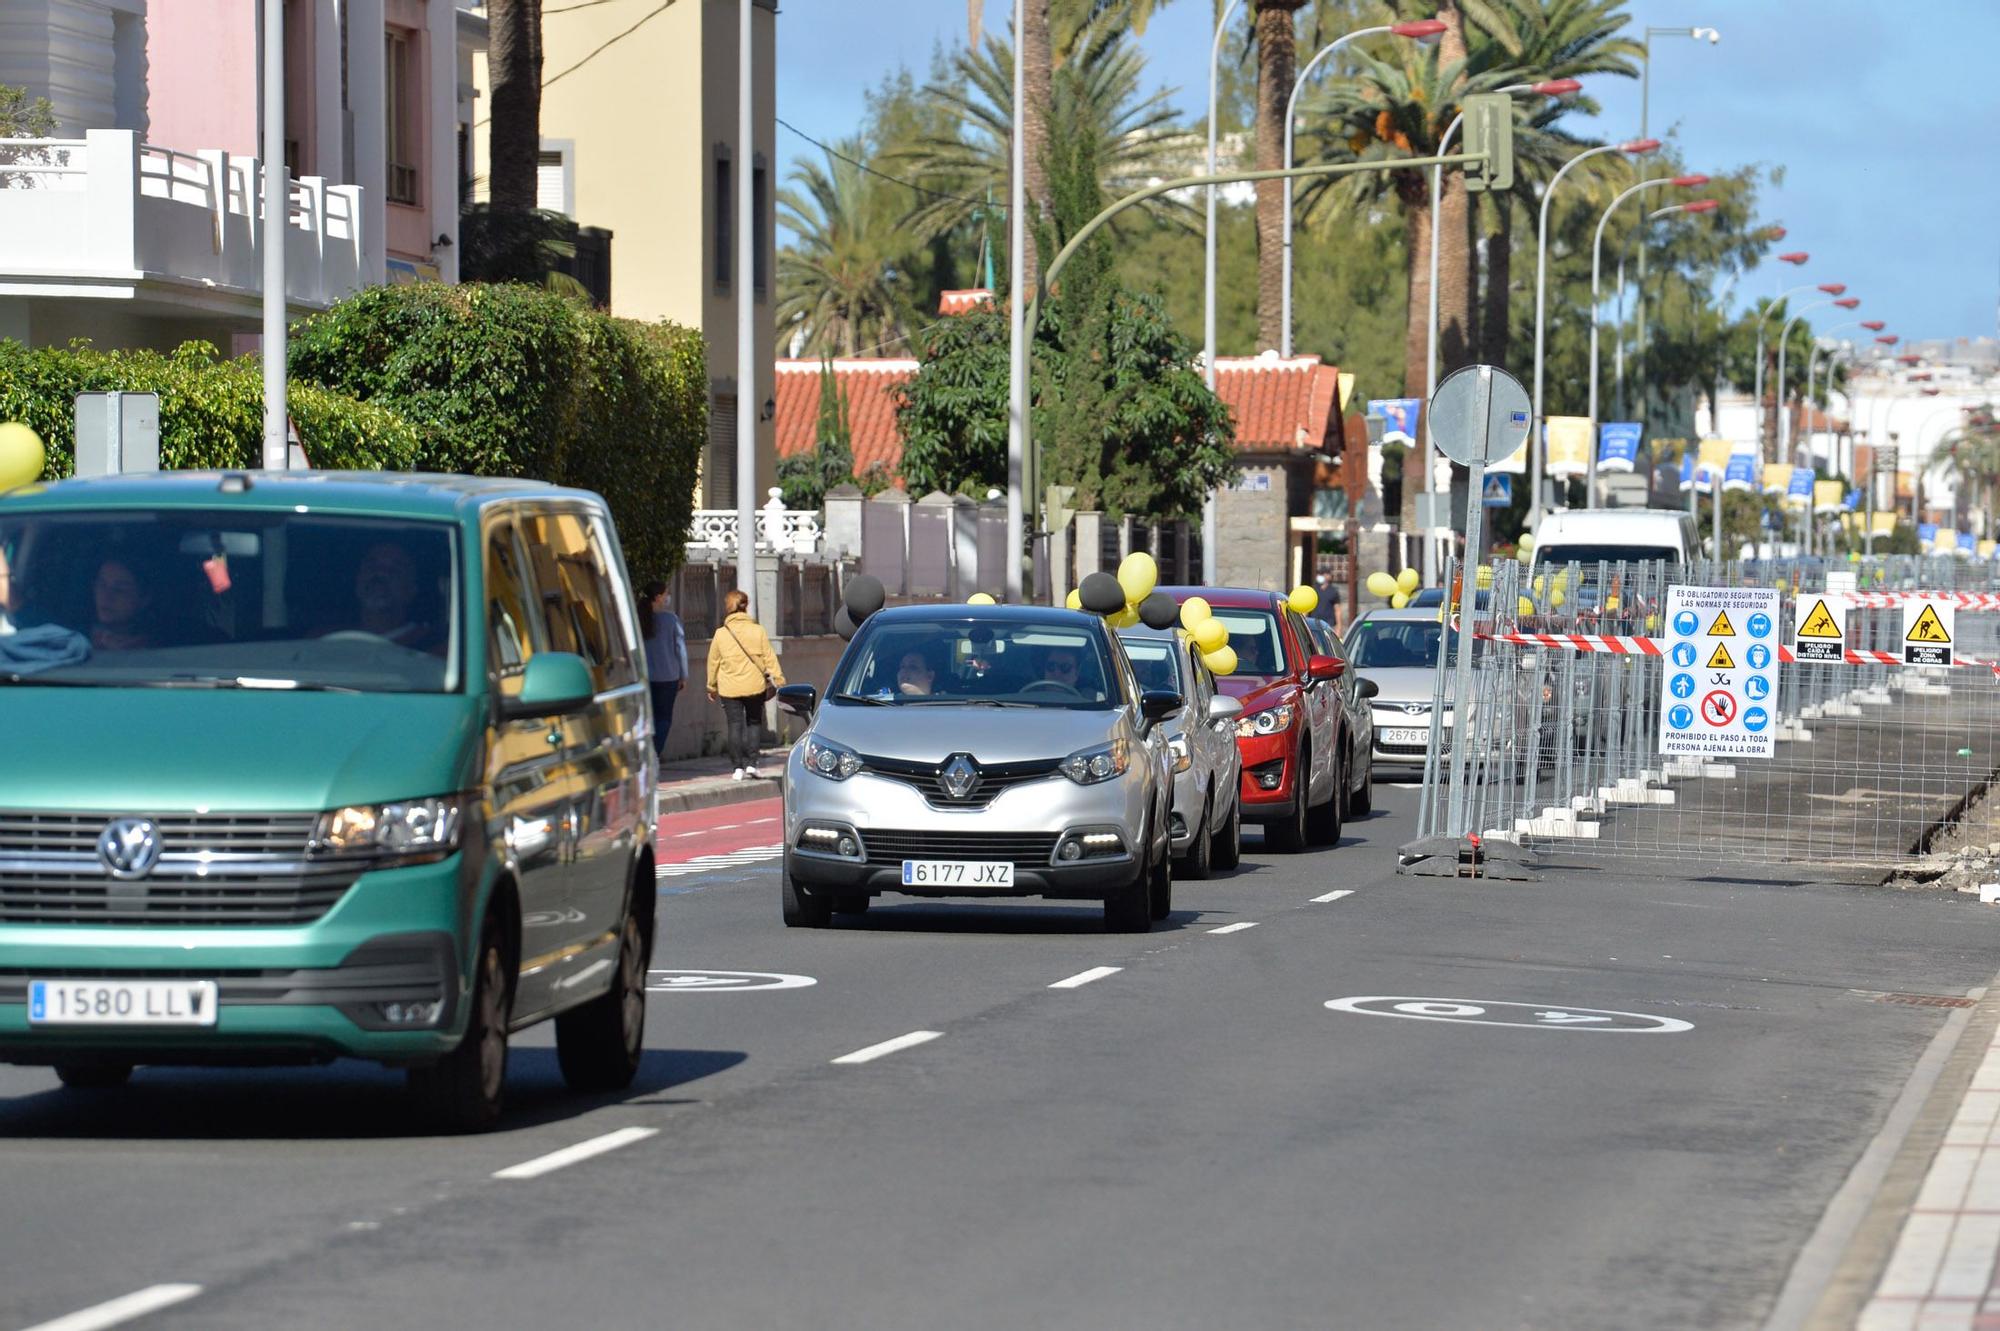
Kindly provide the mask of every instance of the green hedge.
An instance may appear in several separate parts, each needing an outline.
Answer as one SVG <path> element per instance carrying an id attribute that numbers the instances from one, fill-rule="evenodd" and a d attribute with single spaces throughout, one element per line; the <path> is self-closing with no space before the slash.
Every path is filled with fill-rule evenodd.
<path id="1" fill-rule="evenodd" d="M 599 491 L 612 505 L 634 579 L 663 577 L 681 562 L 707 428 L 705 353 L 700 333 L 677 326 L 612 319 L 576 301 L 529 285 L 432 284 L 371 288 L 294 328 L 290 354 L 291 375 L 393 410 L 419 435 L 417 466 L 432 470 L 531 477 Z"/>
<path id="2" fill-rule="evenodd" d="M 189 342 L 168 356 L 152 351 L 98 351 L 80 343 L 69 348 L 32 348 L 0 339 L 0 420 L 24 420 L 41 435 L 49 456 L 44 475 L 53 480 L 71 475 L 74 467 L 74 396 L 83 391 L 153 392 L 159 394 L 162 466 L 173 469 L 260 467 L 263 387 L 255 360 L 226 361 L 206 342 Z M 290 387 L 290 410 L 315 467 L 405 470 L 416 463 L 421 436 L 395 413 L 310 384 L 294 382 Z"/>

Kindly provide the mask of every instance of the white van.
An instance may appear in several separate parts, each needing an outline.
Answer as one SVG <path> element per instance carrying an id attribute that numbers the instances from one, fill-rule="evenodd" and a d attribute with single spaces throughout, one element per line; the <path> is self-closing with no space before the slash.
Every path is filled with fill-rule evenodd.
<path id="1" fill-rule="evenodd" d="M 1699 539 L 1692 516 L 1685 511 L 1629 508 L 1557 510 L 1544 514 L 1536 531 L 1531 563 L 1531 575 L 1547 566 L 1558 568 L 1573 562 L 1583 564 L 1664 561 L 1675 572 L 1699 551 Z"/>

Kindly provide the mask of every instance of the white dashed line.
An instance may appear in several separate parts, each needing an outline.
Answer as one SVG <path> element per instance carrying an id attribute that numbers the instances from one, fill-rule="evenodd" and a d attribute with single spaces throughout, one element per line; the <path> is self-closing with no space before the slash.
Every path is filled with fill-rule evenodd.
<path id="1" fill-rule="evenodd" d="M 1257 927 L 1257 922 L 1237 922 L 1206 931 L 1212 934 L 1231 934 Z"/>
<path id="2" fill-rule="evenodd" d="M 656 879 L 662 879 L 699 874 L 716 870 L 767 861 L 777 858 L 783 852 L 782 844 L 750 847 L 730 852 L 701 856 L 682 862 L 663 864 L 656 868 Z"/>
<path id="3" fill-rule="evenodd" d="M 699 829 L 699 830 L 676 834 L 673 834 L 674 839 L 679 839 L 706 835 L 709 829 Z"/>
<path id="4" fill-rule="evenodd" d="M 854 1065 L 867 1063 L 884 1056 L 926 1043 L 941 1037 L 942 1033 L 934 1031 L 915 1031 L 830 1060 L 834 1065 Z"/>
<path id="5" fill-rule="evenodd" d="M 753 826 L 765 823 L 771 823 L 779 821 L 778 816 L 769 816 L 763 818 L 748 820 L 742 825 L 747 826 Z"/>
<path id="6" fill-rule="evenodd" d="M 1051 984 L 1050 989 L 1072 989 L 1081 987 L 1095 981 L 1120 972 L 1121 967 L 1109 966 L 1098 966 Z"/>
<path id="7" fill-rule="evenodd" d="M 623 1147 L 657 1134 L 658 1128 L 626 1127 L 496 1172 L 493 1177 L 497 1179 L 514 1180 L 532 1179 L 579 1162 Z"/>
<path id="8" fill-rule="evenodd" d="M 1334 902 L 1353 894 L 1353 889 L 1340 889 L 1311 899 L 1312 904 L 1324 904 Z"/>
<path id="9" fill-rule="evenodd" d="M 724 824 L 710 827 L 708 831 L 734 830 L 742 824 Z"/>
<path id="10" fill-rule="evenodd" d="M 26 1331 L 100 1331 L 185 1301 L 201 1293 L 202 1286 L 191 1284 L 160 1284 L 30 1327 Z"/>

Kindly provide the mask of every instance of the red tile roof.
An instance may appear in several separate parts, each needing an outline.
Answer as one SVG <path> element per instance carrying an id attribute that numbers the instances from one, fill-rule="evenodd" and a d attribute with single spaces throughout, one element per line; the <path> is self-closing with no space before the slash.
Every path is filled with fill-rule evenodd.
<path id="1" fill-rule="evenodd" d="M 892 390 L 914 377 L 919 363 L 913 359 L 835 359 L 832 367 L 847 406 L 856 474 L 878 463 L 895 473 L 899 469 L 902 443 L 895 419 L 897 400 Z M 821 360 L 779 360 L 776 365 L 775 420 L 777 454 L 782 457 L 808 452 L 815 446 L 820 397 Z"/>
<path id="2" fill-rule="evenodd" d="M 941 292 L 938 312 L 940 316 L 961 314 L 993 302 L 993 292 L 984 288 L 951 290 Z"/>
<path id="3" fill-rule="evenodd" d="M 1341 438 L 1338 414 L 1338 370 L 1313 354 L 1283 359 L 1272 351 L 1253 357 L 1217 357 L 1216 392 L 1231 409 L 1239 451 L 1260 452 L 1294 450 L 1324 451 L 1330 435 L 1337 452 Z"/>

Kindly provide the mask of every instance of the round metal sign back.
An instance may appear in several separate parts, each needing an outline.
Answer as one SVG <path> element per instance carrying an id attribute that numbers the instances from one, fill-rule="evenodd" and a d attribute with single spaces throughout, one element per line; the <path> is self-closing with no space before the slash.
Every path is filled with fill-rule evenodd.
<path id="1" fill-rule="evenodd" d="M 1464 465 L 1497 463 L 1514 453 L 1527 439 L 1532 423 L 1532 403 L 1521 383 L 1503 369 L 1483 364 L 1463 367 L 1446 377 L 1438 386 L 1429 404 L 1431 441 L 1447 458 Z"/>

